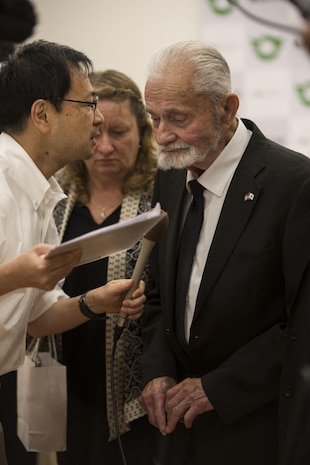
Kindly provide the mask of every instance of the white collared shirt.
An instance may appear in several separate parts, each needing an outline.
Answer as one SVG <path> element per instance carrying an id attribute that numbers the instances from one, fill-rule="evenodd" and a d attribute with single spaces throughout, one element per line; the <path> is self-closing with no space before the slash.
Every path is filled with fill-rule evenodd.
<path id="1" fill-rule="evenodd" d="M 236 131 L 232 138 L 220 154 L 207 170 L 202 173 L 199 178 L 199 183 L 205 187 L 204 196 L 205 201 L 204 212 L 204 219 L 199 238 L 193 263 L 186 302 L 185 319 L 185 335 L 188 342 L 189 339 L 190 329 L 195 309 L 196 301 L 203 273 L 214 234 L 227 192 L 232 178 L 253 133 L 247 129 L 242 121 L 238 118 L 238 126 Z M 187 188 L 189 192 L 188 182 L 195 177 L 189 170 L 187 173 Z"/>
<path id="2" fill-rule="evenodd" d="M 53 216 L 53 210 L 57 202 L 66 196 L 54 178 L 46 179 L 31 158 L 19 144 L 6 133 L 1 133 L 0 138 L 0 259 L 0 263 L 6 262 L 28 250 L 38 243 L 59 244 L 59 239 Z M 25 339 L 28 322 L 34 320 L 43 313 L 61 297 L 66 296 L 59 286 L 55 290 L 47 292 L 32 288 L 24 288 L 13 291 L 0 297 L 0 374 L 15 370 L 23 363 L 25 351 Z"/>

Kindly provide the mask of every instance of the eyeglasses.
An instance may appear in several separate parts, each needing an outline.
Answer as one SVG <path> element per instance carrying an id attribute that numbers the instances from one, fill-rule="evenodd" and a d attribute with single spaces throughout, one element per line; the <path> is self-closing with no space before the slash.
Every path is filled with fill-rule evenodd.
<path id="1" fill-rule="evenodd" d="M 63 101 L 77 103 L 92 107 L 95 113 L 95 111 L 97 106 L 98 100 L 98 96 L 94 96 L 94 97 L 93 101 L 86 101 L 71 99 L 61 98 L 57 98 L 54 100 L 59 101 Z"/>
<path id="2" fill-rule="evenodd" d="M 44 100 L 48 100 L 52 102 L 61 101 L 63 101 L 77 103 L 91 107 L 95 113 L 95 111 L 97 106 L 99 96 L 94 96 L 92 101 L 79 100 L 62 98 L 56 97 L 58 98 L 50 98 L 40 97 Z"/>

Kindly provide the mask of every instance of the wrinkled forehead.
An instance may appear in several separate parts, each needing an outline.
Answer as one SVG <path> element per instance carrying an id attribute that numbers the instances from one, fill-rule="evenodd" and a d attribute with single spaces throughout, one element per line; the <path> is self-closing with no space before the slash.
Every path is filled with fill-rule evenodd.
<path id="1" fill-rule="evenodd" d="M 145 100 L 147 105 L 149 101 L 158 100 L 171 100 L 169 99 L 175 100 L 182 101 L 193 95 L 193 91 L 192 76 L 176 72 L 171 72 L 166 74 L 159 77 L 153 78 L 152 77 L 147 80 L 145 87 Z"/>

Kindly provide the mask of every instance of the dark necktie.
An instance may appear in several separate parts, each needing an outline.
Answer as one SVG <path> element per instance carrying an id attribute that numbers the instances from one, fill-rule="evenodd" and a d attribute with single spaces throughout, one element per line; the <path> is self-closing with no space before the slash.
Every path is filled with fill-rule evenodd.
<path id="1" fill-rule="evenodd" d="M 192 265 L 201 228 L 203 222 L 204 212 L 204 199 L 203 195 L 204 187 L 195 180 L 189 181 L 189 183 L 193 198 L 187 213 L 180 240 L 178 251 L 175 296 L 175 307 L 176 329 L 176 334 L 179 341 L 185 348 L 187 345 L 185 337 L 184 324 L 186 297 L 191 273 Z"/>

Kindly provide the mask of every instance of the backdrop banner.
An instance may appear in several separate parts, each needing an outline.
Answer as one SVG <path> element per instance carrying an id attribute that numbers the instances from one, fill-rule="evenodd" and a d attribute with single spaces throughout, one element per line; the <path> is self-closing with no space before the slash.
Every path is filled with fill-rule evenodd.
<path id="1" fill-rule="evenodd" d="M 293 3 L 285 0 L 203 0 L 203 40 L 219 49 L 227 60 L 231 70 L 233 90 L 240 96 L 239 116 L 251 119 L 259 126 L 266 136 L 292 149 L 310 156 L 310 56 L 301 44 L 300 30 L 306 26 L 305 20 Z"/>

